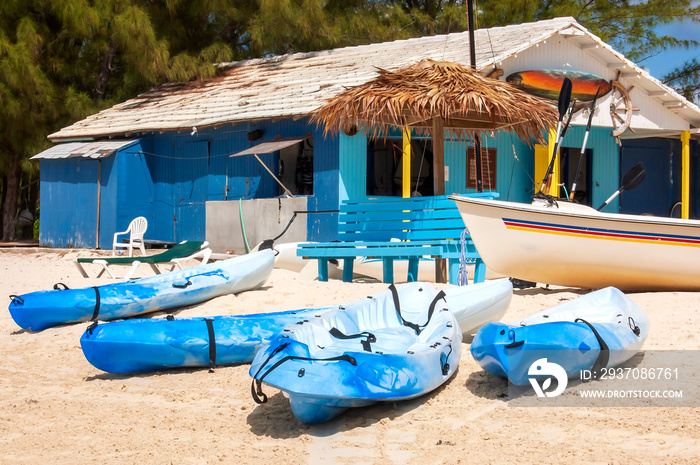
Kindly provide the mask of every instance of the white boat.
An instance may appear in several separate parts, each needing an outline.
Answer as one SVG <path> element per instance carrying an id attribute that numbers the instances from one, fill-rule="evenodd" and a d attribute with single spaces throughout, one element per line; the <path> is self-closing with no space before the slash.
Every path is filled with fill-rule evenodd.
<path id="1" fill-rule="evenodd" d="M 481 199 L 454 195 L 449 198 L 455 201 L 479 253 L 488 267 L 498 273 L 520 279 L 555 285 L 596 289 L 611 286 L 627 291 L 700 291 L 700 221 L 598 212 L 593 208 L 563 200 L 550 202 L 538 200 L 530 204 Z"/>

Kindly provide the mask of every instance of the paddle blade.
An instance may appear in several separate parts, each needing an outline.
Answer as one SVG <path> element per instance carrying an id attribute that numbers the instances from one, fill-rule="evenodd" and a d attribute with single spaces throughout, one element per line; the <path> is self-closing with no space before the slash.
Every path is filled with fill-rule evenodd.
<path id="1" fill-rule="evenodd" d="M 642 162 L 640 162 L 632 168 L 624 175 L 619 189 L 596 210 L 600 211 L 624 190 L 631 190 L 635 188 L 645 179 L 646 171 Z"/>
<path id="2" fill-rule="evenodd" d="M 567 110 L 568 110 L 572 92 L 572 81 L 567 77 L 563 81 L 558 100 L 558 107 L 560 122 L 563 117 Z"/>
<path id="3" fill-rule="evenodd" d="M 620 190 L 631 190 L 635 188 L 644 180 L 646 175 L 646 171 L 642 162 L 640 162 L 628 171 L 623 177 L 621 184 Z"/>

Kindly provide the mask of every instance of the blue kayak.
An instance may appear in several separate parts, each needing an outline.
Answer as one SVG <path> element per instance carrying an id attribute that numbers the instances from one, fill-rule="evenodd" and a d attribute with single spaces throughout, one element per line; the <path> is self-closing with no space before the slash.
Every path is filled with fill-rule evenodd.
<path id="1" fill-rule="evenodd" d="M 9 310 L 14 321 L 22 328 L 33 331 L 39 331 L 56 325 L 94 320 L 113 320 L 168 309 L 196 304 L 218 296 L 254 289 L 263 285 L 273 271 L 274 253 L 270 248 L 262 251 L 154 276 L 118 283 L 78 289 L 61 288 L 58 284 L 54 290 L 35 292 L 18 296 L 11 296 Z"/>
<path id="2" fill-rule="evenodd" d="M 87 361 L 100 370 L 111 373 L 133 373 L 181 367 L 211 367 L 250 362 L 261 345 L 274 337 L 286 326 L 306 319 L 318 317 L 332 307 L 248 315 L 189 318 L 175 318 L 135 319 L 112 322 L 89 326 L 81 337 L 80 343 Z"/>
<path id="3" fill-rule="evenodd" d="M 600 369 L 613 367 L 625 362 L 641 348 L 648 334 L 649 322 L 644 312 L 622 292 L 615 288 L 609 287 L 585 295 L 510 324 L 488 323 L 475 335 L 471 345 L 471 354 L 487 373 L 509 379 L 514 385 L 529 385 L 534 362 L 546 358 L 547 363 L 561 366 L 569 378 L 579 376 L 581 370 L 589 370 L 600 376 Z"/>
<path id="4" fill-rule="evenodd" d="M 271 340 L 288 325 L 307 319 L 316 318 L 326 311 L 347 307 L 338 304 L 325 307 L 245 315 L 231 315 L 208 317 L 133 319 L 91 325 L 81 337 L 81 345 L 86 358 L 95 367 L 110 373 L 131 373 L 161 370 L 180 367 L 207 367 L 251 362 L 258 348 Z M 506 311 L 512 297 L 512 284 L 507 278 L 461 287 L 447 288 L 445 297 L 465 337 L 470 336 L 486 323 L 500 319 Z"/>
<path id="5" fill-rule="evenodd" d="M 373 295 L 299 324 L 289 326 L 256 354 L 249 372 L 253 379 L 252 393 L 256 402 L 263 403 L 268 400 L 262 389 L 262 382 L 283 391 L 289 399 L 292 412 L 302 422 L 312 424 L 324 422 L 340 414 L 348 408 L 365 406 L 380 401 L 396 401 L 410 399 L 431 392 L 451 378 L 460 362 L 462 332 L 446 301 L 444 291 L 437 292 L 429 283 L 407 283 Z"/>

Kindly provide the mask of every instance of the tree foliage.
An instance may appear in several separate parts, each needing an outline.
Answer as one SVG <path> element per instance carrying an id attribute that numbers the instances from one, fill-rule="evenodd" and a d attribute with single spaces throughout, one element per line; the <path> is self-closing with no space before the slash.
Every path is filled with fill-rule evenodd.
<path id="1" fill-rule="evenodd" d="M 46 135 L 78 119 L 164 82 L 211 78 L 218 72 L 214 63 L 294 52 L 308 51 L 467 30 L 466 0 L 51 0 L 1 0 L 0 5 L 0 127 L 0 181 L 4 240 L 13 238 L 18 199 L 22 185 L 22 162 L 48 145 Z M 569 15 L 638 63 L 666 48 L 694 46 L 698 43 L 655 34 L 656 27 L 686 16 L 700 21 L 700 7 L 692 0 L 503 0 L 475 3 L 477 27 L 492 27 Z M 685 95 L 697 98 L 698 62 L 693 60 L 667 77 L 669 83 L 681 89 Z"/>

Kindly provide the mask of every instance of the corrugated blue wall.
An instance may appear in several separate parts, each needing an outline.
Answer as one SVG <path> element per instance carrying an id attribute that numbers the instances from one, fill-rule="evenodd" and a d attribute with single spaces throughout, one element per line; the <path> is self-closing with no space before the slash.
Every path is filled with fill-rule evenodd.
<path id="1" fill-rule="evenodd" d="M 157 239 L 173 241 L 205 239 L 205 201 L 210 200 L 236 201 L 240 199 L 269 198 L 278 196 L 278 184 L 253 156 L 230 157 L 230 155 L 278 137 L 297 137 L 312 134 L 314 143 L 314 194 L 308 197 L 308 210 L 332 210 L 338 208 L 338 148 L 337 139 L 324 140 L 320 131 L 303 120 L 265 121 L 198 130 L 194 135 L 189 132 L 157 134 L 147 137 L 152 148 L 145 154 L 146 164 L 152 178 L 153 200 L 153 234 Z M 331 215 L 300 215 L 296 221 L 306 221 L 310 240 L 325 240 L 335 235 L 336 222 Z M 258 156 L 273 172 L 277 172 L 277 158 L 273 153 Z M 256 129 L 263 131 L 263 138 L 248 142 L 246 134 Z"/>
<path id="2" fill-rule="evenodd" d="M 149 226 L 144 237 L 146 239 L 153 239 L 158 237 L 153 234 L 153 188 L 152 177 L 145 160 L 143 140 L 131 145 L 118 151 L 115 156 L 107 158 L 113 159 L 116 169 L 112 169 L 109 175 L 109 179 L 105 182 L 105 173 L 103 165 L 103 185 L 110 185 L 110 195 L 102 194 L 102 203 L 100 219 L 100 247 L 104 249 L 112 249 L 113 233 L 125 231 L 132 220 L 139 216 L 145 217 L 148 221 Z M 120 241 L 127 236 L 119 236 Z"/>
<path id="3" fill-rule="evenodd" d="M 41 206 L 40 245 L 54 247 L 71 247 L 111 249 L 115 231 L 125 231 L 130 221 L 137 216 L 145 216 L 149 221 L 149 229 L 145 238 L 154 237 L 151 230 L 153 194 L 151 176 L 146 166 L 141 143 L 137 141 L 105 158 L 97 159 L 70 158 L 66 159 L 42 159 L 40 164 L 41 176 L 40 202 Z M 97 224 L 98 220 L 98 173 L 100 173 L 99 226 L 99 245 Z"/>
<path id="4" fill-rule="evenodd" d="M 95 247 L 97 230 L 97 196 L 98 160 L 68 159 L 41 159 L 40 164 L 41 175 L 40 190 L 41 220 L 40 218 L 40 245 L 52 247 Z"/>

